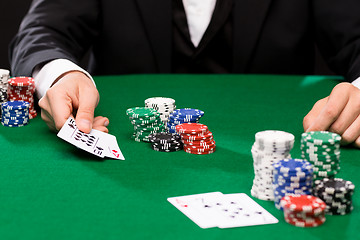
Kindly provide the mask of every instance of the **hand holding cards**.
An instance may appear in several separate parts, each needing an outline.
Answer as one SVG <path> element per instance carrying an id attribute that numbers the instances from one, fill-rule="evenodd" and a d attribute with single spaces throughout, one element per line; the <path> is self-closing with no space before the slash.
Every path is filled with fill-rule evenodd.
<path id="1" fill-rule="evenodd" d="M 77 147 L 95 155 L 102 158 L 107 157 L 120 160 L 125 160 L 125 159 L 117 143 L 116 137 L 112 135 L 94 129 L 93 128 L 89 134 L 84 133 L 77 128 L 75 121 L 71 116 L 68 119 L 57 135 L 60 138 L 76 146 Z"/>
<path id="2" fill-rule="evenodd" d="M 210 192 L 212 193 L 199 194 L 168 198 L 167 200 L 193 221 L 202 228 L 213 228 L 211 227 L 227 228 L 278 223 L 278 220 L 253 200 L 250 197 L 243 193 L 231 194 L 223 194 L 220 192 Z"/>

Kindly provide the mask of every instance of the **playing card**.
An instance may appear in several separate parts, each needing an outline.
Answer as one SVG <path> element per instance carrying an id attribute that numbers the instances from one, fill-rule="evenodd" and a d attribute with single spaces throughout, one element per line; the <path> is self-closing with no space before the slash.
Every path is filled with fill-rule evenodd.
<path id="1" fill-rule="evenodd" d="M 175 197 L 168 198 L 167 200 L 172 204 L 201 228 L 207 228 L 216 227 L 217 225 L 216 219 L 211 216 L 211 212 L 206 210 L 204 206 L 206 206 L 206 201 L 210 201 L 210 199 L 216 198 L 220 198 L 223 194 L 220 192 L 213 192 L 209 193 L 191 195 Z"/>
<path id="2" fill-rule="evenodd" d="M 95 155 L 103 158 L 108 157 L 116 159 L 125 160 L 125 159 L 117 143 L 115 136 L 93 129 L 91 131 L 88 135 L 77 128 L 75 121 L 71 116 L 68 119 L 57 135 L 57 136 L 81 149 L 82 149 Z"/>
<path id="3" fill-rule="evenodd" d="M 215 214 L 218 220 L 218 228 L 227 228 L 247 226 L 257 225 L 272 224 L 276 223 L 279 221 L 247 195 L 243 193 L 236 194 L 227 194 L 223 195 L 219 200 L 211 204 L 216 209 Z"/>
<path id="4" fill-rule="evenodd" d="M 199 226 L 203 228 L 209 228 L 213 227 L 226 228 L 239 227 L 256 225 L 271 224 L 276 223 L 279 221 L 248 196 L 244 193 L 232 194 L 223 194 L 219 192 L 215 192 L 213 193 L 208 193 L 184 196 L 178 197 L 168 198 L 168 201 L 171 203 L 187 216 Z"/>

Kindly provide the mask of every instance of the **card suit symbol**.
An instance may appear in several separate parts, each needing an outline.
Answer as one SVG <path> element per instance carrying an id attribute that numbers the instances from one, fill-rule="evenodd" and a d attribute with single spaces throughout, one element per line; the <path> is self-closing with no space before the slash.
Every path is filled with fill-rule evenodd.
<path id="1" fill-rule="evenodd" d="M 112 150 L 112 152 L 116 158 L 119 158 L 120 154 L 119 155 L 118 151 L 114 150 Z"/>
<path id="2" fill-rule="evenodd" d="M 176 199 L 176 201 L 179 205 L 180 204 L 181 207 L 188 207 L 188 205 L 184 203 L 182 203 L 182 201 L 178 199 Z"/>

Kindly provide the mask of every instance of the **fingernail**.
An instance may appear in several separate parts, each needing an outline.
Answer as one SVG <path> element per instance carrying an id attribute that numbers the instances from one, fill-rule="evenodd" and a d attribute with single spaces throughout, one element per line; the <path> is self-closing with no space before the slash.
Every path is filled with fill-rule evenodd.
<path id="1" fill-rule="evenodd" d="M 109 125 L 109 121 L 105 121 L 104 124 L 105 128 L 106 127 Z"/>

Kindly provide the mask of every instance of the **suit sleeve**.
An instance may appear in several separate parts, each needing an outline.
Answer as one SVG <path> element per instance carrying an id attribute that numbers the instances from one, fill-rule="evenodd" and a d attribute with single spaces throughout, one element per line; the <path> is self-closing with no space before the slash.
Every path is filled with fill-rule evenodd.
<path id="1" fill-rule="evenodd" d="M 18 76 L 20 75 L 31 76 L 34 67 L 38 65 L 54 59 L 63 58 L 78 64 L 81 59 L 91 46 L 98 35 L 99 31 L 99 4 L 97 0 L 78 0 L 74 1 L 68 0 L 33 0 L 29 11 L 23 20 L 17 33 L 10 44 L 9 49 L 9 53 L 12 75 Z"/>
<path id="2" fill-rule="evenodd" d="M 360 8 L 360 0 L 313 0 L 313 13 L 315 25 L 314 28 L 316 41 L 320 51 L 326 60 L 330 68 L 337 74 L 345 76 L 347 81 L 352 81 L 360 76 L 360 16 L 359 12 Z"/>

